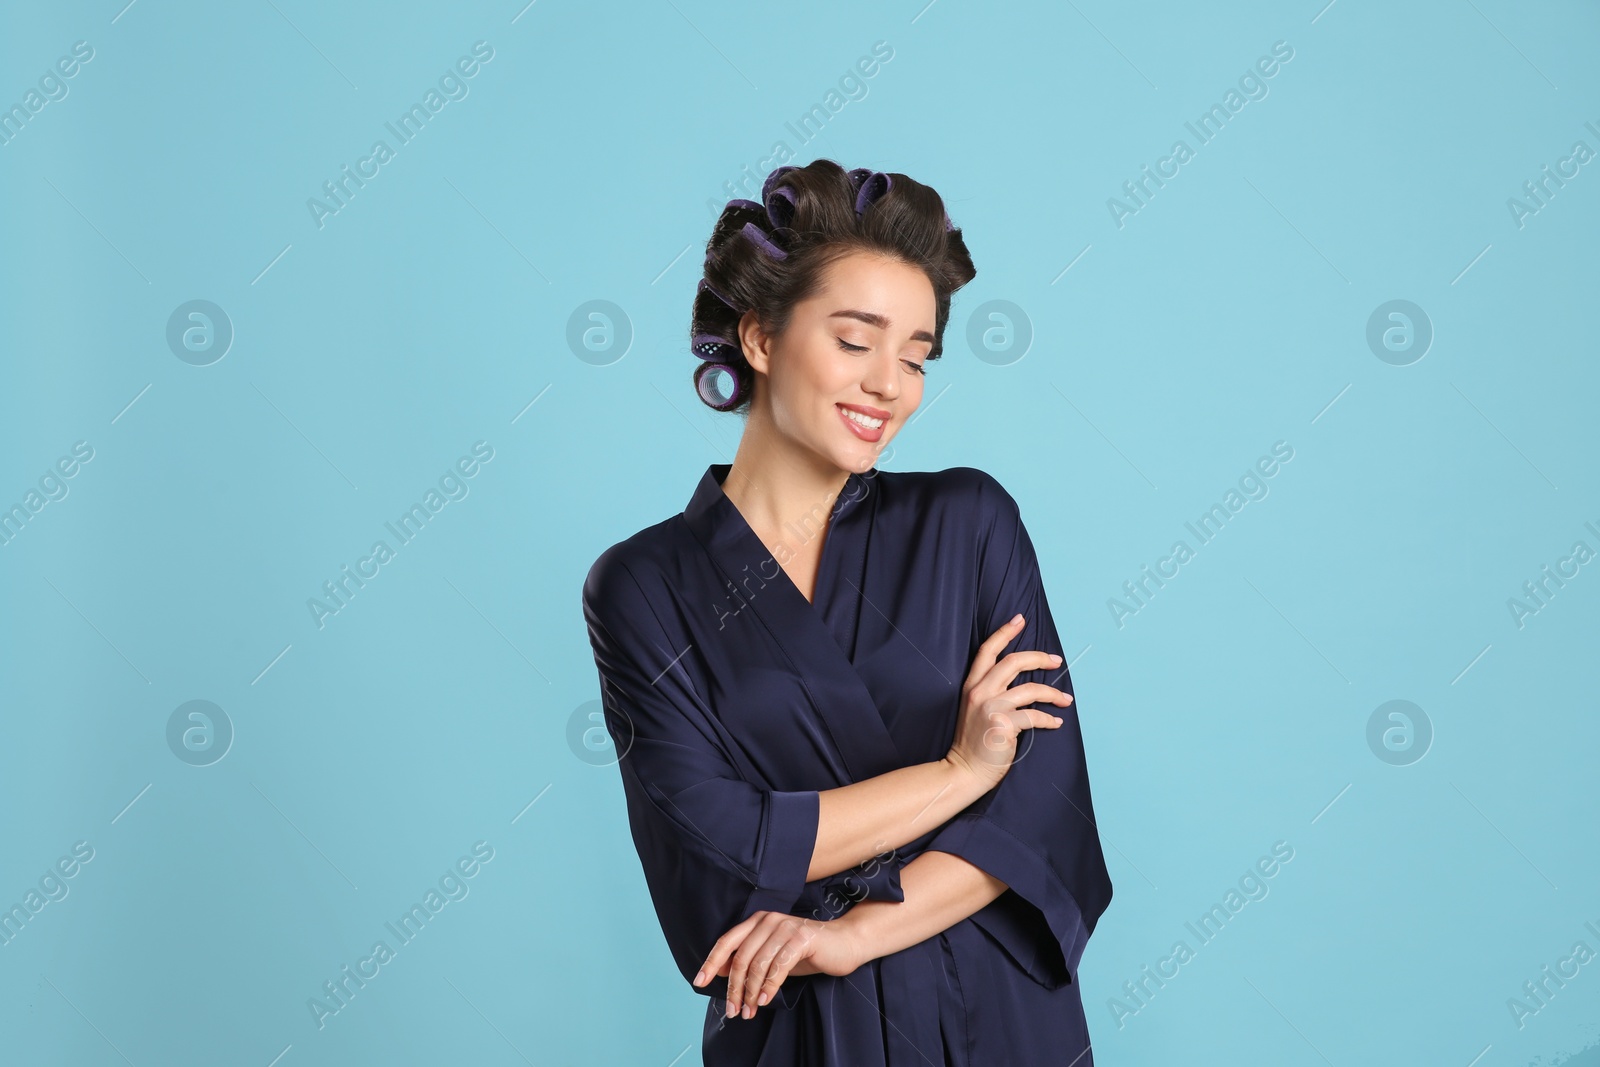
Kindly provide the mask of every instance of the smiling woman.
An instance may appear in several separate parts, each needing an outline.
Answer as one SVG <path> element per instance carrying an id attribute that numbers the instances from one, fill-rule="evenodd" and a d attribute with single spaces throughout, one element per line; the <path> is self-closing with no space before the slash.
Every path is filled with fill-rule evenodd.
<path id="1" fill-rule="evenodd" d="M 703 1063 L 728 1067 L 985 1067 L 989 1064 L 1093 1063 L 1076 973 L 1080 956 L 1110 897 L 1070 681 L 1019 505 L 992 476 L 968 466 L 930 472 L 879 472 L 875 461 L 920 405 L 929 361 L 939 358 L 952 295 L 976 273 L 938 194 L 902 174 L 852 170 L 821 160 L 771 172 L 758 202 L 730 201 L 711 237 L 690 331 L 702 401 L 746 419 L 734 462 L 709 466 L 684 510 L 604 551 L 586 577 L 582 602 L 635 845 L 666 941 L 683 978 L 711 998 L 703 1028 Z"/>

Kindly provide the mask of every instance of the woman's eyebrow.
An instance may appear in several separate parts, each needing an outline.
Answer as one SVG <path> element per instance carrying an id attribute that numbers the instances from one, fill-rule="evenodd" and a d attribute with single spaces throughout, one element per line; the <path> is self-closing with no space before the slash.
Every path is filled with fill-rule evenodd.
<path id="1" fill-rule="evenodd" d="M 838 317 L 853 318 L 880 329 L 888 329 L 893 323 L 885 316 L 878 313 L 855 309 L 841 309 L 830 314 L 829 318 Z M 923 330 L 918 330 L 911 335 L 911 340 L 934 343 L 935 339 L 930 332 Z"/>

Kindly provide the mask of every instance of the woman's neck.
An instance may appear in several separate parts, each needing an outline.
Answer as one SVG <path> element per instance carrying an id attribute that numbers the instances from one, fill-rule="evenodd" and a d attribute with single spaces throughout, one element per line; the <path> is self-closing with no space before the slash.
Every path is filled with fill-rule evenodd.
<path id="1" fill-rule="evenodd" d="M 792 553 L 806 555 L 808 549 L 820 551 L 820 543 L 812 545 L 812 540 L 825 535 L 832 510 L 851 473 L 808 452 L 774 442 L 771 435 L 751 434 L 749 425 L 721 488 L 758 536 L 776 552 L 782 544 Z"/>

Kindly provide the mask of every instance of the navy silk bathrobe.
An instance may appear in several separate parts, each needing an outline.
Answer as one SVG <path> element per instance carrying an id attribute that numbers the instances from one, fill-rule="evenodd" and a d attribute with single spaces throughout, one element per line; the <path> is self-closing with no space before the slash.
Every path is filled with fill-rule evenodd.
<path id="1" fill-rule="evenodd" d="M 809 603 L 720 488 L 730 465 L 712 464 L 682 512 L 607 549 L 586 576 L 583 607 L 599 672 L 606 727 L 617 749 L 632 835 L 668 947 L 688 983 L 722 934 L 760 909 L 832 920 L 862 898 L 902 902 L 899 868 L 929 848 L 959 856 L 1008 884 L 1006 892 L 972 916 L 916 945 L 869 962 L 847 976 L 791 975 L 751 1020 L 723 1018 L 726 976 L 694 990 L 709 995 L 702 1040 L 703 1062 L 712 1067 L 1037 1067 L 1092 1067 L 1077 971 L 1080 954 L 1113 894 L 1096 827 L 1076 706 L 1034 705 L 1064 718 L 1061 727 L 1023 730 L 1012 767 L 997 786 L 945 824 L 850 871 L 807 883 L 818 828 L 819 792 L 946 756 L 954 739 L 962 686 L 980 642 L 1020 611 L 1026 628 L 1002 653 L 1035 649 L 1067 656 L 1051 618 L 1034 549 L 1014 500 L 994 477 L 974 468 L 850 474 L 824 529 L 822 507 L 808 530 L 786 532 L 786 542 L 824 536 L 814 601 Z M 1073 691 L 1064 668 L 1022 672 L 1012 684 L 1040 681 Z"/>

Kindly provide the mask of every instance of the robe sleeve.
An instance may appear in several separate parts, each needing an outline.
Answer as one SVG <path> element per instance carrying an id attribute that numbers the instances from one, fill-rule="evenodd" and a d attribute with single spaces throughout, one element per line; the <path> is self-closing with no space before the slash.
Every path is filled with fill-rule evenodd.
<path id="1" fill-rule="evenodd" d="M 1028 728 L 1019 735 L 1015 761 L 1000 783 L 941 829 L 926 847 L 960 856 L 1009 885 L 1000 898 L 973 916 L 1037 980 L 1049 987 L 1075 981 L 1079 961 L 1098 919 L 1110 903 L 1112 889 L 1096 827 L 1075 695 L 1067 707 L 1046 703 L 1030 704 L 1064 719 L 1058 728 Z M 1037 680 L 1073 694 L 1063 648 L 1046 599 L 1035 551 L 1014 498 L 991 476 L 981 473 L 977 509 L 990 528 L 978 551 L 978 600 L 971 650 L 1017 613 L 1025 615 L 1024 631 L 999 653 L 1038 650 L 1062 655 L 1063 667 L 1019 672 L 1012 686 Z"/>
<path id="2" fill-rule="evenodd" d="M 727 750 L 717 720 L 680 661 L 690 650 L 670 640 L 640 582 L 613 549 L 596 561 L 584 584 L 583 607 L 599 676 L 606 727 L 617 749 L 632 834 L 659 920 L 673 957 L 686 981 L 691 981 L 719 936 L 758 910 L 789 911 L 804 888 L 819 826 L 819 794 L 817 790 L 779 791 L 764 788 L 743 778 Z M 725 997 L 727 978 L 717 977 L 694 992 Z"/>

